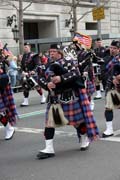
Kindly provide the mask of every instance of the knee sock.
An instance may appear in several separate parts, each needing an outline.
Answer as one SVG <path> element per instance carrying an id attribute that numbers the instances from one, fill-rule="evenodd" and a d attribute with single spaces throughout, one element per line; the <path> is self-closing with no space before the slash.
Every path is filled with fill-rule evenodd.
<path id="1" fill-rule="evenodd" d="M 55 128 L 45 128 L 44 135 L 46 140 L 53 139 L 55 131 Z"/>
<path id="2" fill-rule="evenodd" d="M 7 125 L 8 121 L 6 116 L 2 116 L 0 117 L 0 121 L 5 127 Z"/>
<path id="3" fill-rule="evenodd" d="M 107 122 L 114 120 L 113 119 L 113 111 L 112 110 L 108 111 L 110 110 L 105 110 L 105 117 Z"/>
<path id="4" fill-rule="evenodd" d="M 29 91 L 24 91 L 23 94 L 25 98 L 28 98 L 29 94 Z"/>
<path id="5" fill-rule="evenodd" d="M 99 91 L 100 89 L 100 85 L 97 85 L 96 87 L 96 91 Z"/>
<path id="6" fill-rule="evenodd" d="M 85 123 L 84 122 L 80 124 L 79 127 L 76 128 L 77 132 L 77 135 L 80 142 L 80 135 L 83 135 L 87 133 L 87 129 Z"/>
<path id="7" fill-rule="evenodd" d="M 87 130 L 86 125 L 83 121 L 83 123 L 81 123 L 79 127 L 80 129 L 80 134 L 82 135 L 86 134 Z"/>
<path id="8" fill-rule="evenodd" d="M 37 89 L 37 91 L 41 96 L 43 93 L 42 88 L 38 88 L 40 89 Z"/>

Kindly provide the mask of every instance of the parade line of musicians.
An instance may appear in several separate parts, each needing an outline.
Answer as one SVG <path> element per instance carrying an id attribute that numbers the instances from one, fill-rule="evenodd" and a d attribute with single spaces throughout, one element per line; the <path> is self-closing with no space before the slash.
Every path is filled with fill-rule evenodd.
<path id="1" fill-rule="evenodd" d="M 5 140 L 9 140 L 13 138 L 15 131 L 15 126 L 19 116 L 17 112 L 13 94 L 14 94 L 14 88 L 18 79 L 21 85 L 22 83 L 23 97 L 23 102 L 19 105 L 26 108 L 29 104 L 29 94 L 30 90 L 36 90 L 40 99 L 40 103 L 42 104 L 46 103 L 44 134 L 45 142 L 45 148 L 38 151 L 37 156 L 38 159 L 44 159 L 56 156 L 55 155 L 54 142 L 55 128 L 67 125 L 71 125 L 76 131 L 76 136 L 78 137 L 80 144 L 80 150 L 84 151 L 88 149 L 91 142 L 100 138 L 99 130 L 94 115 L 95 105 L 95 101 L 102 98 L 102 91 L 105 91 L 105 106 L 104 113 L 106 128 L 102 135 L 103 139 L 114 135 L 113 126 L 113 121 L 114 117 L 113 110 L 120 108 L 120 40 L 112 40 L 109 47 L 104 47 L 102 44 L 102 39 L 98 38 L 95 41 L 95 47 L 92 49 L 89 39 L 85 42 L 84 40 L 82 44 L 78 33 L 77 36 L 73 37 L 72 43 L 65 47 L 63 47 L 57 44 L 51 44 L 48 51 L 44 54 L 40 53 L 36 54 L 31 51 L 31 47 L 29 43 L 24 43 L 24 54 L 17 57 L 8 51 L 7 46 L 0 43 L 0 123 L 4 126 L 5 134 Z M 47 97 L 43 94 L 47 90 Z M 95 92 L 97 96 L 93 96 Z"/>

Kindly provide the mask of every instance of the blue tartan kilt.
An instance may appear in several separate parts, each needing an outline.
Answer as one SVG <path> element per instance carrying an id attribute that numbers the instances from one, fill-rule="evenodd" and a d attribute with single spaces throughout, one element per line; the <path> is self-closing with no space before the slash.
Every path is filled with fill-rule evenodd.
<path id="1" fill-rule="evenodd" d="M 84 89 L 80 89 L 77 91 L 79 99 L 75 101 L 72 101 L 68 103 L 61 103 L 62 108 L 64 113 L 64 115 L 67 119 L 69 123 L 68 124 L 68 125 L 72 125 L 74 126 L 79 124 L 83 122 L 85 122 L 87 129 L 87 134 L 91 141 L 99 138 L 99 131 L 97 127 L 95 119 L 93 115 L 93 112 L 91 111 L 90 104 L 87 93 L 85 87 Z M 48 103 L 46 111 L 46 125 L 47 127 L 48 117 L 48 113 L 51 105 L 52 104 Z"/>
<path id="2" fill-rule="evenodd" d="M 82 123 L 84 120 L 82 111 L 81 106 L 79 100 L 74 100 L 76 101 L 72 101 L 68 103 L 60 103 L 62 107 L 64 114 L 64 115 L 68 121 L 68 125 L 74 125 Z M 49 109 L 51 104 L 49 104 L 47 105 L 46 118 L 46 124 L 48 120 L 48 115 Z"/>
<path id="3" fill-rule="evenodd" d="M 15 124 L 17 119 L 18 119 L 18 115 L 17 112 L 16 107 L 13 96 L 13 92 L 10 85 L 8 84 L 4 90 L 4 91 L 1 92 L 0 90 L 0 112 L 8 111 L 7 112 L 7 117 L 9 122 L 14 125 Z"/>
<path id="4" fill-rule="evenodd" d="M 94 82 L 87 80 L 86 85 L 87 85 L 86 89 L 88 96 L 93 95 L 93 94 L 95 91 L 95 86 Z"/>

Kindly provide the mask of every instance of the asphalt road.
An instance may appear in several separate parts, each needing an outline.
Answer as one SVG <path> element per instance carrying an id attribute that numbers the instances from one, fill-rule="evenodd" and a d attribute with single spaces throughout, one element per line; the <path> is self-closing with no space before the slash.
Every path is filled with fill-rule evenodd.
<path id="1" fill-rule="evenodd" d="M 119 110 L 116 110 L 114 114 L 114 124 L 115 136 L 110 138 L 105 139 L 101 139 L 95 142 L 91 143 L 90 147 L 87 151 L 83 152 L 80 151 L 78 140 L 76 136 L 76 133 L 73 127 L 67 127 L 57 128 L 54 143 L 56 157 L 44 160 L 37 160 L 36 157 L 37 152 L 44 147 L 44 138 L 43 134 L 44 120 L 45 105 L 41 105 L 39 96 L 34 90 L 30 94 L 30 106 L 28 107 L 22 108 L 19 106 L 23 99 L 22 93 L 18 93 L 14 94 L 16 104 L 20 119 L 17 123 L 16 128 L 16 132 L 12 140 L 8 141 L 4 141 L 4 130 L 2 126 L 0 126 L 0 180 L 89 180 L 120 180 L 120 119 L 120 115 Z M 105 128 L 104 107 L 104 93 L 103 96 L 103 100 L 95 100 L 95 109 L 94 113 L 101 135 Z"/>

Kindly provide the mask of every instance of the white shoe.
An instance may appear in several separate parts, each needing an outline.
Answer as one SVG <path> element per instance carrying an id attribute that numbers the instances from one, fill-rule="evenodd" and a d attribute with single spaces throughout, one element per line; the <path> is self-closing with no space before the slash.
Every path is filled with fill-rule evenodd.
<path id="1" fill-rule="evenodd" d="M 101 99 L 102 98 L 101 91 L 99 90 L 95 92 L 98 94 L 94 97 L 94 100 Z"/>
<path id="2" fill-rule="evenodd" d="M 110 122 L 106 122 L 106 129 L 102 135 L 103 138 L 110 137 L 108 136 L 113 136 L 114 134 L 113 129 L 113 125 L 111 120 Z"/>
<path id="3" fill-rule="evenodd" d="M 90 105 L 92 112 L 94 109 L 95 104 L 93 100 L 91 100 Z"/>
<path id="4" fill-rule="evenodd" d="M 28 106 L 29 105 L 28 100 L 28 98 L 24 98 L 24 102 L 19 106 Z"/>
<path id="5" fill-rule="evenodd" d="M 45 142 L 46 146 L 45 149 L 39 151 L 37 155 L 37 158 L 40 159 L 44 159 L 52 157 L 56 156 L 55 155 L 55 153 L 53 145 L 53 139 L 49 139 L 51 140 L 46 140 Z"/>
<path id="6" fill-rule="evenodd" d="M 86 134 L 85 135 L 81 135 L 81 143 L 80 150 L 83 151 L 87 150 L 89 146 L 90 143 L 88 138 Z"/>
<path id="7" fill-rule="evenodd" d="M 13 126 L 10 126 L 12 125 L 8 122 L 6 126 L 5 127 L 5 140 L 9 140 L 12 139 L 13 136 L 15 132 L 15 130 Z"/>
<path id="8" fill-rule="evenodd" d="M 41 99 L 41 104 L 42 104 L 46 103 L 46 96 L 45 98 L 44 94 L 42 94 Z"/>

